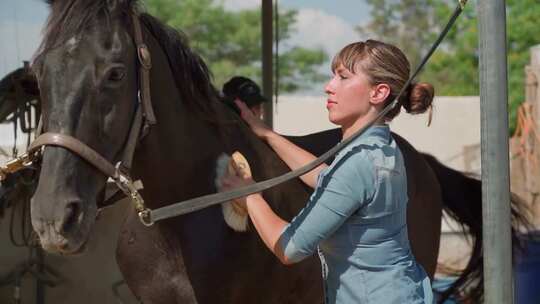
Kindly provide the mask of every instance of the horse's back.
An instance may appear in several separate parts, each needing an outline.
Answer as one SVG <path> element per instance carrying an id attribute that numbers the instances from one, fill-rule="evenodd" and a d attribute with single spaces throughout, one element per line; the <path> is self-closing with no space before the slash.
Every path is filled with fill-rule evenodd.
<path id="1" fill-rule="evenodd" d="M 409 202 L 407 216 L 409 238 L 414 255 L 432 279 L 436 269 L 438 253 L 439 249 L 442 209 L 443 204 L 440 186 L 438 179 L 432 169 L 426 161 L 422 153 L 418 152 L 414 147 L 403 138 L 393 132 L 393 136 L 401 150 L 404 157 L 407 174 Z"/>

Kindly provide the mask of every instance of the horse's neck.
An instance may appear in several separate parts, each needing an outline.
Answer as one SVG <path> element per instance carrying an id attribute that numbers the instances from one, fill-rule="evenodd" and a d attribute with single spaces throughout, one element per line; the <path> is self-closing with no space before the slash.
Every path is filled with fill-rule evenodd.
<path id="1" fill-rule="evenodd" d="M 152 56 L 152 68 L 150 74 L 151 100 L 157 121 L 157 124 L 150 126 L 149 132 L 138 145 L 134 159 L 133 168 L 134 176 L 141 179 L 144 185 L 144 194 L 150 204 L 164 204 L 215 191 L 210 175 L 213 165 L 219 153 L 216 138 L 211 131 L 206 128 L 204 122 L 187 109 L 180 97 L 167 57 L 155 39 L 149 35 L 146 42 L 149 46 Z"/>
<path id="2" fill-rule="evenodd" d="M 217 116 L 210 118 L 203 118 L 198 115 L 191 114 L 185 109 L 180 109 L 174 116 L 175 111 L 171 109 L 164 111 L 160 102 L 160 107 L 156 111 L 159 121 L 149 135 L 145 144 L 144 161 L 145 165 L 144 174 L 145 188 L 152 189 L 151 193 L 157 197 L 156 201 L 168 203 L 216 192 L 215 182 L 217 158 L 223 153 L 230 154 L 235 151 L 239 151 L 244 154 L 250 163 L 255 181 L 260 181 L 275 177 L 286 172 L 288 168 L 267 145 L 260 141 L 239 118 L 220 105 L 216 105 Z M 274 189 L 268 190 L 264 194 L 274 209 L 283 216 L 288 219 L 304 205 L 308 194 L 305 187 L 296 180 Z"/>
<path id="3" fill-rule="evenodd" d="M 215 192 L 212 177 L 214 173 L 216 160 L 220 153 L 224 152 L 215 134 L 200 120 L 180 110 L 175 110 L 173 106 L 164 110 L 161 104 L 155 108 L 158 122 L 143 141 L 138 157 L 145 158 L 141 162 L 140 174 L 145 184 L 145 188 L 151 189 L 151 195 L 159 197 L 162 202 L 187 198 L 208 193 Z"/>
<path id="4" fill-rule="evenodd" d="M 260 140 L 241 119 L 224 106 L 222 110 L 217 112 L 224 114 L 220 118 L 221 121 L 229 121 L 234 120 L 238 123 L 222 125 L 224 129 L 222 136 L 226 142 L 225 146 L 230 147 L 231 151 L 239 151 L 246 157 L 250 164 L 255 181 L 263 181 L 283 174 L 290 170 L 286 165 L 269 146 Z M 299 179 L 295 179 L 287 183 L 271 189 L 264 192 L 265 197 L 275 211 L 288 220 L 300 210 L 306 203 L 309 192 L 306 186 L 301 183 Z"/>
<path id="5" fill-rule="evenodd" d="M 151 127 L 150 133 L 143 140 L 137 150 L 134 161 L 134 174 L 143 180 L 146 196 L 154 207 L 173 202 L 215 192 L 216 161 L 220 154 L 225 152 L 229 154 L 236 150 L 242 152 L 250 162 L 255 180 L 260 181 L 283 174 L 289 169 L 268 146 L 260 141 L 239 118 L 223 105 L 217 103 L 213 104 L 215 115 L 211 117 L 203 117 L 187 107 L 180 97 L 166 56 L 154 39 L 148 40 L 152 54 L 153 68 L 151 72 L 151 82 L 152 102 L 158 123 Z M 297 181 L 292 181 L 283 186 L 266 191 L 265 194 L 272 205 L 288 218 L 302 206 L 307 198 L 306 189 Z M 293 194 L 288 197 L 284 192 Z"/>

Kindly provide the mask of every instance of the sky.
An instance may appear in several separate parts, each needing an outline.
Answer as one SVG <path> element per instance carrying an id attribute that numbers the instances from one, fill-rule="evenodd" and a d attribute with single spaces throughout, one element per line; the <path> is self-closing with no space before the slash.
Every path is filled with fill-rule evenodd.
<path id="1" fill-rule="evenodd" d="M 17 68 L 22 66 L 22 60 L 29 60 L 39 43 L 41 35 L 41 28 L 47 18 L 48 10 L 43 1 L 33 0 L 0 0 L 0 77 Z"/>

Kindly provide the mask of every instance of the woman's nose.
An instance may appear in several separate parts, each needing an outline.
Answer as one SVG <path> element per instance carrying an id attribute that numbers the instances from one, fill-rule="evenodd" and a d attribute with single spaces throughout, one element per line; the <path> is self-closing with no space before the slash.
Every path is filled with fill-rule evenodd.
<path id="1" fill-rule="evenodd" d="M 333 79 L 332 79 L 330 80 L 329 80 L 326 84 L 324 88 L 326 94 L 334 94 L 335 92 L 333 85 Z"/>

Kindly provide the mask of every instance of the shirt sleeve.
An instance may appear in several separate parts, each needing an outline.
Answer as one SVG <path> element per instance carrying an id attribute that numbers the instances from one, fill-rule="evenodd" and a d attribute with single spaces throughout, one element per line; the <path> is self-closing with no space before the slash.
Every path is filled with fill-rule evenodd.
<path id="1" fill-rule="evenodd" d="M 297 262 L 313 254 L 319 243 L 334 233 L 350 215 L 369 202 L 373 196 L 375 185 L 375 173 L 373 165 L 365 151 L 353 149 L 337 161 L 337 163 L 328 168 L 328 173 L 319 175 L 317 186 L 304 209 L 285 227 L 278 242 L 288 260 L 292 262 Z"/>

